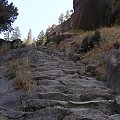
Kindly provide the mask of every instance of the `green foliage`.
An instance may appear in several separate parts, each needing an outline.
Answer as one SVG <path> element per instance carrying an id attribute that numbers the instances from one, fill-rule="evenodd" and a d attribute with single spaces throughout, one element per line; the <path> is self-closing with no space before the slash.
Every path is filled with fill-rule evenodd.
<path id="1" fill-rule="evenodd" d="M 120 12 L 115 21 L 116 26 L 117 25 L 120 25 Z"/>
<path id="2" fill-rule="evenodd" d="M 14 80 L 14 84 L 16 89 L 24 89 L 25 91 L 29 91 L 31 89 L 32 85 L 31 76 L 30 77 L 31 73 L 29 69 L 29 68 L 31 61 L 31 57 L 27 56 L 26 57 L 17 59 L 12 61 L 8 71 L 8 75 L 9 79 L 10 79 Z"/>
<path id="3" fill-rule="evenodd" d="M 13 29 L 12 26 L 13 22 L 17 19 L 18 14 L 18 10 L 17 7 L 14 6 L 12 2 L 9 4 L 8 5 L 8 0 L 1 0 L 3 1 L 0 0 L 0 32 L 7 31 L 7 30 L 10 31 Z"/>
<path id="4" fill-rule="evenodd" d="M 69 19 L 71 16 L 69 10 L 67 10 L 65 14 L 65 16 L 62 12 L 60 15 L 58 19 L 59 24 L 61 24 L 65 21 Z"/>
<path id="5" fill-rule="evenodd" d="M 46 37 L 46 41 L 45 45 L 49 43 L 50 41 L 50 39 L 49 34 L 52 28 L 57 26 L 54 24 L 53 23 L 52 27 L 49 26 L 46 30 L 46 34 L 45 32 Z"/>
<path id="6" fill-rule="evenodd" d="M 47 41 L 47 37 L 43 30 L 39 33 L 39 34 L 37 38 L 37 44 L 44 45 L 45 45 Z"/>
<path id="7" fill-rule="evenodd" d="M 28 33 L 26 44 L 27 45 L 32 45 L 33 43 L 32 34 L 32 30 L 30 29 Z"/>
<path id="8" fill-rule="evenodd" d="M 99 41 L 100 43 L 101 38 L 100 31 L 98 30 L 96 30 L 94 35 L 92 37 L 93 44 L 95 44 L 99 45 L 100 48 Z"/>
<path id="9" fill-rule="evenodd" d="M 8 72 L 8 75 L 9 79 L 13 79 L 16 78 L 17 74 L 17 70 L 18 68 L 16 63 L 12 62 L 12 63 Z"/>

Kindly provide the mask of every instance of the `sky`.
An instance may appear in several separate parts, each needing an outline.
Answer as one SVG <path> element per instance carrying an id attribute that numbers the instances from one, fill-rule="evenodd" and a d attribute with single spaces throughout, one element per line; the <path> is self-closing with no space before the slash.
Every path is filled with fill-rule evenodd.
<path id="1" fill-rule="evenodd" d="M 41 30 L 45 30 L 44 31 L 50 26 L 55 23 L 56 24 L 58 24 L 58 19 L 61 13 L 63 13 L 65 14 L 67 10 L 72 10 L 73 8 L 73 0 L 8 0 L 9 2 L 13 2 L 13 3 L 18 9 L 19 15 L 16 21 L 14 22 L 13 27 L 19 26 L 18 27 L 20 28 L 21 34 L 22 39 L 27 38 L 27 36 L 30 28 L 31 30 L 32 28 L 32 36 L 36 38 Z"/>

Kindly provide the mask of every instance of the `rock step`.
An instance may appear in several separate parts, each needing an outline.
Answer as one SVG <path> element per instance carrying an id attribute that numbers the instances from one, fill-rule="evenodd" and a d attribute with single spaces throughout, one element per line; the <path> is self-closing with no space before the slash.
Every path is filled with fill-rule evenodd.
<path id="1" fill-rule="evenodd" d="M 30 114 L 30 112 L 28 113 L 20 111 L 9 110 L 5 108 L 1 107 L 0 108 L 0 120 L 9 120 L 10 119 L 11 120 L 15 120 L 13 119 L 18 120 L 25 117 L 27 114 Z M 1 119 L 1 118 L 2 118 L 3 119 Z"/>
<path id="2" fill-rule="evenodd" d="M 65 86 L 70 93 L 71 94 L 76 94 L 80 95 L 84 93 L 85 94 L 98 94 L 99 95 L 104 94 L 102 95 L 108 94 L 112 94 L 113 96 L 114 91 L 107 89 L 109 90 L 105 89 L 107 90 L 103 89 L 97 88 L 90 88 L 84 87 L 82 86 L 78 88 L 76 87 L 77 88 L 73 87 L 75 88 L 69 87 L 67 85 Z"/>
<path id="3" fill-rule="evenodd" d="M 38 76 L 34 77 L 35 82 L 36 81 L 43 80 L 55 80 L 55 77 L 50 76 L 46 75 L 40 75 L 42 76 Z"/>
<path id="4" fill-rule="evenodd" d="M 98 100 L 100 99 L 105 100 L 109 100 L 114 98 L 114 95 L 110 93 L 112 92 L 110 91 L 99 89 L 91 89 L 83 88 L 75 89 L 67 88 L 66 86 L 62 85 L 58 85 L 48 86 L 40 85 L 36 87 L 35 88 L 35 92 L 40 93 L 38 94 L 43 93 L 41 94 L 45 93 L 43 94 L 52 93 L 56 93 L 54 92 L 68 95 L 76 96 L 81 100 L 79 101 L 83 101 Z"/>
<path id="5" fill-rule="evenodd" d="M 25 103 L 21 106 L 25 108 L 25 107 L 29 107 L 29 110 L 33 109 L 36 110 L 34 109 L 38 110 L 43 109 L 47 107 L 51 107 L 58 106 L 66 107 L 64 106 L 68 103 L 65 101 L 56 100 L 42 99 L 30 99 L 26 101 L 23 102 Z"/>
<path id="6" fill-rule="evenodd" d="M 45 85 L 47 86 L 41 85 L 35 87 L 35 92 L 43 93 L 52 92 L 59 92 L 63 93 L 66 92 L 66 87 L 63 85 L 57 85 L 49 86 Z"/>
<path id="7" fill-rule="evenodd" d="M 36 80 L 38 84 L 38 85 L 51 86 L 61 85 L 62 84 L 58 81 L 54 80 L 49 79 L 51 80 L 45 80 L 47 79 L 43 80 L 39 80 L 39 77 L 37 77 Z M 50 77 L 51 77 L 51 76 L 50 75 Z M 40 78 L 41 78 L 41 77 L 40 76 Z M 38 80 L 37 81 L 37 79 L 38 79 Z"/>
<path id="8" fill-rule="evenodd" d="M 56 78 L 57 77 L 64 76 L 64 72 L 63 74 L 62 70 L 52 70 L 52 67 L 51 70 L 47 71 L 38 71 L 35 73 L 36 75 L 37 76 L 43 75 L 42 76 L 44 75 L 45 76 L 51 76 Z"/>
<path id="9" fill-rule="evenodd" d="M 108 104 L 114 103 L 116 101 L 112 100 L 95 100 L 97 101 L 93 100 L 95 101 L 88 101 L 82 102 L 70 101 L 69 100 L 68 105 L 72 106 L 76 106 L 77 107 L 82 105 L 86 105 L 95 104 L 93 105 L 97 104 L 95 105 L 103 103 Z"/>
<path id="10" fill-rule="evenodd" d="M 62 120 L 110 120 L 108 116 L 101 111 L 97 109 L 87 108 L 71 108 L 70 110 L 71 114 L 70 115 L 66 115 Z"/>
<path id="11" fill-rule="evenodd" d="M 79 97 L 71 94 L 68 94 L 57 92 L 52 93 L 54 92 L 50 93 L 37 93 L 38 99 L 46 99 L 55 100 L 68 101 L 80 101 Z"/>
<path id="12" fill-rule="evenodd" d="M 35 114 L 30 114 L 29 116 L 25 116 L 27 117 L 23 120 L 62 120 L 65 116 L 70 114 L 69 110 L 65 108 L 58 106 L 54 106 L 56 107 L 47 107 L 43 109 L 39 110 L 35 112 L 33 113 Z"/>
<path id="13" fill-rule="evenodd" d="M 77 79 L 73 78 L 65 77 L 66 78 L 61 77 L 57 79 L 68 85 L 71 87 L 74 86 L 79 85 L 87 87 L 91 87 L 104 89 L 108 89 L 108 88 L 105 84 L 104 82 L 98 81 L 94 79 L 88 79 L 90 80 L 85 79 L 81 79 L 75 78 Z"/>
<path id="14" fill-rule="evenodd" d="M 115 105 L 115 101 L 113 100 L 96 100 L 94 101 L 89 101 L 81 102 L 69 101 L 66 106 L 68 107 L 66 108 L 74 108 L 76 109 L 79 108 L 77 109 L 82 108 L 94 109 L 102 111 L 103 113 L 107 115 L 111 115 L 115 110 L 116 109 L 112 107 Z"/>
<path id="15" fill-rule="evenodd" d="M 94 101 L 96 100 L 92 101 L 79 102 L 73 101 L 63 101 L 57 100 L 43 99 L 29 99 L 26 104 L 29 103 L 29 105 L 32 105 L 39 108 L 40 105 L 40 109 L 42 105 L 43 107 L 47 106 L 45 107 L 50 106 L 61 106 L 69 108 L 80 108 L 80 106 L 84 106 L 89 107 L 91 105 L 97 106 L 100 105 L 104 104 L 109 105 L 113 104 L 114 103 L 116 102 L 113 100 L 98 100 Z"/>
<path id="16" fill-rule="evenodd" d="M 60 106 L 68 109 L 77 108 L 75 109 L 80 108 L 78 109 L 83 108 L 88 108 L 97 109 L 101 111 L 106 114 L 112 114 L 110 113 L 114 110 L 112 109 L 115 102 L 114 100 L 104 100 L 88 101 L 84 102 L 68 101 L 53 100 L 47 99 L 30 99 L 26 101 L 25 101 L 23 106 L 24 108 L 25 109 L 32 110 L 30 111 L 34 110 L 38 110 L 43 109 L 47 107 L 51 107 Z"/>

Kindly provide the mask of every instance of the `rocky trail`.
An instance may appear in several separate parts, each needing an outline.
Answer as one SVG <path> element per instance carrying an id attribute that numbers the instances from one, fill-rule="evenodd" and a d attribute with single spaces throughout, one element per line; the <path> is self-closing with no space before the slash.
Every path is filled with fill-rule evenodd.
<path id="1" fill-rule="evenodd" d="M 0 120 L 120 120 L 119 110 L 119 106 L 116 101 L 115 99 L 115 95 L 114 91 L 107 87 L 105 83 L 101 81 L 97 81 L 95 78 L 91 77 L 90 73 L 85 72 L 85 67 L 82 63 L 78 62 L 74 62 L 66 59 L 61 59 L 60 57 L 56 56 L 49 55 L 45 52 L 38 50 L 36 50 L 37 60 L 35 64 L 34 62 L 31 66 L 32 75 L 33 81 L 33 88 L 29 93 L 25 94 L 21 90 L 17 91 L 13 90 L 12 91 L 12 92 L 7 93 L 6 97 L 8 100 L 8 98 L 14 100 L 13 104 L 14 103 L 17 102 L 14 97 L 16 93 L 16 99 L 18 95 L 19 97 L 19 103 L 20 109 L 19 109 L 15 106 L 14 105 L 8 107 L 3 106 L 2 101 L 2 96 L 5 100 L 5 97 L 0 94 L 1 98 L 0 97 Z M 2 69 L 0 75 L 0 86 L 1 92 L 3 89 L 3 85 L 7 86 L 7 79 L 5 83 L 3 83 L 3 77 L 5 78 L 2 74 Z M 14 96 L 10 98 L 11 94 L 12 95 Z M 11 88 L 12 89 L 12 86 L 10 82 Z"/>

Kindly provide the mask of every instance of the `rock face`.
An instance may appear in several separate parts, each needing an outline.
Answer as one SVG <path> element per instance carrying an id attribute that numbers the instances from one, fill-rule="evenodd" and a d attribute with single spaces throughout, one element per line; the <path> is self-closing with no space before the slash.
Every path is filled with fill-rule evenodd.
<path id="1" fill-rule="evenodd" d="M 15 49 L 19 47 L 21 47 L 22 43 L 21 39 L 16 39 L 12 41 L 7 41 L 3 39 L 0 39 L 0 53 L 7 51 L 11 49 Z"/>
<path id="2" fill-rule="evenodd" d="M 73 3 L 74 12 L 73 21 L 73 28 L 86 30 L 90 30 L 95 29 L 102 26 L 110 26 L 118 22 L 119 25 L 120 17 L 120 0 L 74 0 Z"/>
<path id="3" fill-rule="evenodd" d="M 119 64 L 120 58 L 120 51 L 117 51 L 113 52 L 111 55 L 110 53 L 108 57 L 107 68 L 107 74 L 110 87 L 114 89 L 119 93 L 120 93 L 120 62 Z"/>
<path id="4" fill-rule="evenodd" d="M 118 23 L 119 25 L 120 19 L 120 0 L 113 0 L 113 12 L 111 20 L 113 23 Z"/>
<path id="5" fill-rule="evenodd" d="M 11 42 L 9 41 L 5 41 L 4 39 L 0 39 L 0 53 L 10 50 L 11 46 Z"/>
<path id="6" fill-rule="evenodd" d="M 77 29 L 80 28 L 78 29 L 89 30 L 94 29 L 104 25 L 108 25 L 110 21 L 110 16 L 112 12 L 112 0 L 74 0 L 73 5 L 74 10 L 74 14 L 73 27 Z"/>

